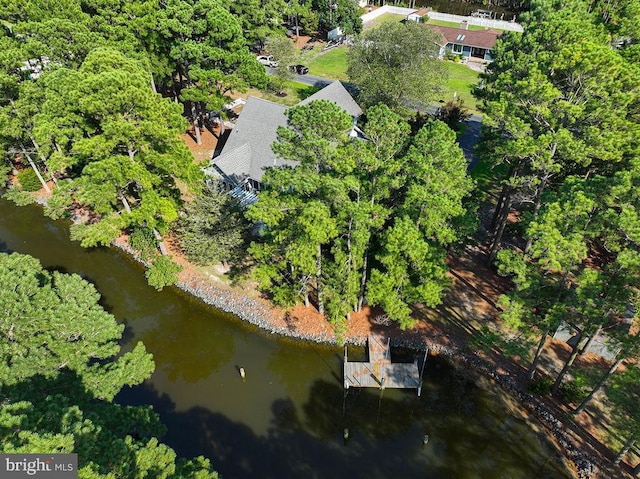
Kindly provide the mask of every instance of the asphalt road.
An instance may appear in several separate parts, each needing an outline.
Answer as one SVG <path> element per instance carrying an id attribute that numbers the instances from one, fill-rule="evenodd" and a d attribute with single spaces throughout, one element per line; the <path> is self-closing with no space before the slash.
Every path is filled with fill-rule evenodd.
<path id="1" fill-rule="evenodd" d="M 292 81 L 319 88 L 326 86 L 336 80 L 334 80 L 323 77 L 312 75 L 307 74 L 303 75 L 297 74 L 293 74 Z M 357 94 L 357 90 L 355 86 L 350 84 L 346 82 L 342 82 L 347 90 L 352 94 Z M 273 75 L 276 69 L 269 67 L 265 67 L 268 75 Z"/>
<path id="2" fill-rule="evenodd" d="M 474 149 L 479 139 L 482 121 L 482 116 L 474 113 L 466 122 L 467 127 L 464 133 L 459 137 L 458 142 L 469 164 L 467 170 L 468 171 L 472 170 L 477 165 L 479 158 L 474 154 Z"/>

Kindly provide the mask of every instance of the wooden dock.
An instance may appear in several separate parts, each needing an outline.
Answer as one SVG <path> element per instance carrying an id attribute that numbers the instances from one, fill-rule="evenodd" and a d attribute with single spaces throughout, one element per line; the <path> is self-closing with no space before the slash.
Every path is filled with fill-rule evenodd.
<path id="1" fill-rule="evenodd" d="M 395 363 L 391 362 L 389 340 L 384 339 L 381 335 L 373 335 L 368 337 L 368 362 L 348 362 L 347 357 L 347 351 L 345 347 L 344 376 L 344 388 L 357 387 L 367 387 L 383 389 L 388 388 L 416 388 L 420 397 L 422 382 L 417 360 L 412 363 Z"/>

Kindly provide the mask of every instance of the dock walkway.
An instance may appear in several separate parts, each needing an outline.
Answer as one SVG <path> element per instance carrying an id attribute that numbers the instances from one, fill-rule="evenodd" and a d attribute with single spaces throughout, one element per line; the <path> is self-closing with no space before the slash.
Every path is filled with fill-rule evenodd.
<path id="1" fill-rule="evenodd" d="M 348 362 L 345 348 L 344 375 L 344 388 L 356 387 L 387 388 L 416 388 L 420 396 L 422 382 L 417 360 L 412 363 L 395 363 L 391 362 L 389 341 L 380 335 L 371 335 L 368 339 L 368 362 Z"/>

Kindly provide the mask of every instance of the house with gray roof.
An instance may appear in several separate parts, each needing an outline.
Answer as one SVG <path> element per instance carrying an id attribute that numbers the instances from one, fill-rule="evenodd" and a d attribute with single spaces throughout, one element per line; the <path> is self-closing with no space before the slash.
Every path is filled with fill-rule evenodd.
<path id="1" fill-rule="evenodd" d="M 218 177 L 227 188 L 245 204 L 250 204 L 256 200 L 255 191 L 259 190 L 265 167 L 295 166 L 296 162 L 281 159 L 272 151 L 271 145 L 277 140 L 277 126 L 286 126 L 287 122 L 286 111 L 288 107 L 251 96 L 247 100 L 219 155 L 213 158 L 208 166 L 204 170 L 206 175 Z M 358 117 L 362 115 L 362 110 L 345 88 L 340 81 L 335 81 L 297 105 L 305 105 L 315 100 L 325 100 L 332 101 L 350 114 L 354 119 L 354 130 Z"/>

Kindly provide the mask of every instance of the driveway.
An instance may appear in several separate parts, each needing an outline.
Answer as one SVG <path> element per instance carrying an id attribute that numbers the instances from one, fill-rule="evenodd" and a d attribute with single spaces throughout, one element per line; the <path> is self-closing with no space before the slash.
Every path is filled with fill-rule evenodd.
<path id="1" fill-rule="evenodd" d="M 459 137 L 458 142 L 469 164 L 468 165 L 467 171 L 471 171 L 478 163 L 479 159 L 474 153 L 474 149 L 479 139 L 482 120 L 482 116 L 474 113 L 466 122 L 467 127 L 464 133 Z"/>
<path id="2" fill-rule="evenodd" d="M 328 85 L 334 81 L 327 78 L 306 74 L 307 75 L 293 74 L 292 80 L 296 82 L 315 87 L 320 88 Z M 271 75 L 275 74 L 276 69 L 269 67 L 265 67 L 267 74 Z"/>

